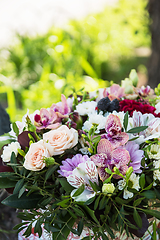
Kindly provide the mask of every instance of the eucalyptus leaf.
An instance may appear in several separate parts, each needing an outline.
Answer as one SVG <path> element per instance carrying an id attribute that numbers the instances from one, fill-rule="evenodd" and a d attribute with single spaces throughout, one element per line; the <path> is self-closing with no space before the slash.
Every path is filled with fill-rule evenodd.
<path id="1" fill-rule="evenodd" d="M 149 127 L 147 126 L 139 126 L 141 127 L 136 127 L 131 129 L 126 132 L 129 133 L 135 134 L 133 133 L 138 133 L 147 129 Z"/>
<path id="2" fill-rule="evenodd" d="M 138 213 L 138 212 L 135 207 L 134 210 L 133 217 L 136 223 L 139 228 L 142 228 L 142 220 L 139 214 Z"/>
<path id="3" fill-rule="evenodd" d="M 125 131 L 127 130 L 128 122 L 128 111 L 127 111 L 124 116 L 123 124 Z"/>
<path id="4" fill-rule="evenodd" d="M 82 192 L 83 194 L 84 188 L 85 190 L 85 185 L 83 183 L 76 191 L 73 195 L 72 197 L 76 197 L 80 195 Z"/>

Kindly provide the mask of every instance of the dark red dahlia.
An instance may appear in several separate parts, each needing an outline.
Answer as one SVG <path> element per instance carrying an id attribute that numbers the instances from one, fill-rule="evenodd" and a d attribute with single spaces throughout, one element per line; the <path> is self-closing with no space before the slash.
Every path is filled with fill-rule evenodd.
<path id="1" fill-rule="evenodd" d="M 120 110 L 118 111 L 122 111 L 126 112 L 128 111 L 131 117 L 133 115 L 133 111 L 139 111 L 143 114 L 148 113 L 150 113 L 156 116 L 158 115 L 154 113 L 156 109 L 156 108 L 148 104 L 142 104 L 142 103 L 135 100 L 133 100 L 125 99 L 119 102 Z"/>

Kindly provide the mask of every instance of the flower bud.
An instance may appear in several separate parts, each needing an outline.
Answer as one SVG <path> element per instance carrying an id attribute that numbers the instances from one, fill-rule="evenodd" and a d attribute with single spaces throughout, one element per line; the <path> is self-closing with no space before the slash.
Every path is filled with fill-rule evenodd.
<path id="1" fill-rule="evenodd" d="M 134 87 L 137 87 L 138 81 L 138 77 L 137 73 L 135 69 L 132 69 L 129 76 L 130 80 L 131 80 Z"/>
<path id="2" fill-rule="evenodd" d="M 77 124 L 74 122 L 70 120 L 65 123 L 68 128 L 71 129 L 72 128 L 77 129 Z"/>
<path id="3" fill-rule="evenodd" d="M 122 80 L 122 82 L 121 86 L 125 89 L 125 93 L 128 94 L 132 94 L 133 92 L 133 88 L 132 81 L 130 79 L 126 78 L 124 79 L 126 80 Z"/>
<path id="4" fill-rule="evenodd" d="M 72 121 L 76 123 L 77 125 L 77 129 L 80 129 L 82 126 L 82 122 L 83 124 L 82 119 L 78 112 L 74 112 L 70 114 L 69 117 L 71 120 Z"/>
<path id="5" fill-rule="evenodd" d="M 54 164 L 55 163 L 55 159 L 52 157 L 47 157 L 49 158 L 45 158 L 46 167 L 50 167 L 49 166 Z"/>
<path id="6" fill-rule="evenodd" d="M 106 195 L 111 196 L 115 189 L 115 187 L 113 183 L 106 183 L 104 184 L 103 184 L 102 188 L 102 192 Z"/>

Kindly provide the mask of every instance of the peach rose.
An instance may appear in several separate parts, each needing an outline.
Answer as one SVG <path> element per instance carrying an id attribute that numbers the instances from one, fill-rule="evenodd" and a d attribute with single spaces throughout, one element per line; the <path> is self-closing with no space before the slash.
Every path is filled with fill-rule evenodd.
<path id="1" fill-rule="evenodd" d="M 78 142 L 78 132 L 74 129 L 73 128 L 69 129 L 66 125 L 63 125 L 58 128 L 59 129 L 52 130 L 48 132 L 43 135 L 43 139 L 46 141 L 46 145 L 51 155 L 51 156 L 56 155 L 62 154 L 66 149 L 69 149 L 75 146 Z"/>
<path id="2" fill-rule="evenodd" d="M 30 170 L 35 171 L 39 171 L 45 167 L 46 165 L 44 161 L 44 157 L 50 157 L 50 155 L 46 146 L 43 140 L 41 140 L 39 141 L 31 144 L 29 150 L 25 156 L 25 161 L 23 166 L 27 169 Z"/>

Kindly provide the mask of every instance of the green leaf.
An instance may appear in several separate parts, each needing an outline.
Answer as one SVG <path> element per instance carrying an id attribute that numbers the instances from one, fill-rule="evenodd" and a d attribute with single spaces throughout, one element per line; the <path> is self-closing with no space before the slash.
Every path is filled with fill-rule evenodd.
<path id="1" fill-rule="evenodd" d="M 99 225 L 99 221 L 97 219 L 93 210 L 92 210 L 87 206 L 83 206 L 84 209 L 95 222 Z"/>
<path id="2" fill-rule="evenodd" d="M 154 188 L 154 192 L 155 192 L 156 196 L 160 200 L 160 190 L 159 189 L 157 190 L 156 188 Z M 159 190 L 159 191 L 158 191 Z"/>
<path id="3" fill-rule="evenodd" d="M 29 237 L 29 236 L 31 233 L 32 227 L 32 223 L 28 225 L 26 230 L 23 235 L 23 236 L 28 237 Z"/>
<path id="4" fill-rule="evenodd" d="M 136 223 L 139 228 L 142 228 L 142 220 L 139 214 L 138 215 L 138 211 L 134 208 L 134 210 L 133 217 Z"/>
<path id="5" fill-rule="evenodd" d="M 71 217 L 69 216 L 71 215 L 66 215 L 64 218 L 63 216 L 64 222 L 61 226 L 61 230 L 60 228 L 58 232 L 55 232 L 51 231 L 53 232 L 52 237 L 53 237 L 52 240 L 64 240 L 62 239 L 66 240 L 70 232 L 70 228 L 72 228 L 75 221 L 75 219 Z"/>
<path id="6" fill-rule="evenodd" d="M 155 210 L 141 209 L 141 211 L 142 211 L 148 215 L 150 215 L 160 220 L 160 212 Z"/>
<path id="7" fill-rule="evenodd" d="M 105 171 L 109 174 L 113 174 L 112 170 L 108 168 L 105 168 Z"/>
<path id="8" fill-rule="evenodd" d="M 69 197 L 68 199 L 66 199 L 62 201 L 57 203 L 57 205 L 62 207 L 65 208 L 69 205 L 65 203 L 67 203 L 71 200 L 70 199 Z"/>
<path id="9" fill-rule="evenodd" d="M 16 183 L 13 193 L 14 194 L 18 193 L 21 188 L 23 187 L 24 183 L 24 178 L 21 179 Z"/>
<path id="10" fill-rule="evenodd" d="M 13 194 L 9 196 L 1 202 L 3 203 L 1 204 L 15 208 L 22 209 L 30 209 L 35 208 L 37 207 L 39 202 L 42 198 L 42 196 L 37 194 L 33 194 L 29 196 L 27 196 L 28 192 L 24 192 L 22 196 L 19 198 L 18 199 L 18 194 Z"/>
<path id="11" fill-rule="evenodd" d="M 101 232 L 102 239 L 105 240 L 109 240 L 109 238 L 107 237 L 105 233 Z"/>
<path id="12" fill-rule="evenodd" d="M 20 135 L 19 134 L 19 128 L 18 128 L 16 123 L 14 121 L 12 124 L 13 131 L 15 132 L 16 136 Z"/>
<path id="13" fill-rule="evenodd" d="M 76 219 L 78 217 L 71 211 L 73 210 L 68 209 L 67 210 L 71 216 L 72 217 Z"/>
<path id="14" fill-rule="evenodd" d="M 15 186 L 16 185 L 16 181 L 10 180 L 9 178 L 1 177 L 0 180 L 0 188 L 2 189 L 7 188 L 11 188 Z"/>
<path id="15" fill-rule="evenodd" d="M 100 194 L 95 201 L 94 206 L 94 210 L 96 210 L 98 206 L 101 196 Z"/>
<path id="16" fill-rule="evenodd" d="M 96 196 L 93 197 L 89 199 L 83 204 L 88 205 L 89 205 L 94 201 Z"/>
<path id="17" fill-rule="evenodd" d="M 15 176 L 15 173 L 13 172 L 0 172 L 0 180 L 2 176 L 2 178 L 4 178 L 8 177 Z"/>
<path id="18" fill-rule="evenodd" d="M 58 179 L 60 183 L 63 188 L 63 190 L 64 188 L 66 192 L 70 192 L 74 189 L 76 188 L 73 187 L 68 183 L 66 178 L 60 178 Z"/>
<path id="19" fill-rule="evenodd" d="M 47 196 L 47 199 L 45 196 L 45 198 L 40 204 L 40 205 L 45 206 L 47 205 L 52 201 L 53 197 L 52 196 L 50 197 Z"/>
<path id="20" fill-rule="evenodd" d="M 99 188 L 97 184 L 96 183 L 95 181 L 93 184 L 93 182 L 89 180 L 89 182 L 94 192 L 96 192 L 100 189 L 97 188 Z"/>
<path id="21" fill-rule="evenodd" d="M 123 124 L 125 131 L 127 130 L 128 122 L 128 111 L 127 111 L 124 116 Z"/>
<path id="22" fill-rule="evenodd" d="M 25 225 L 26 228 L 26 224 L 31 223 L 28 221 L 29 222 L 24 221 L 26 222 L 22 222 L 13 227 L 13 230 L 17 230 L 18 229 L 22 226 Z"/>
<path id="23" fill-rule="evenodd" d="M 132 133 L 132 134 L 141 132 L 142 131 L 143 131 L 149 127 L 147 126 L 139 126 L 141 127 L 136 127 L 131 129 L 126 132 L 128 133 Z"/>
<path id="24" fill-rule="evenodd" d="M 77 228 L 78 232 L 78 236 L 80 236 L 82 232 L 84 224 L 83 223 L 83 219 L 81 219 L 78 224 L 78 230 Z"/>
<path id="25" fill-rule="evenodd" d="M 133 202 L 133 206 L 137 206 L 141 204 L 139 203 L 141 203 L 144 198 L 145 200 L 144 196 L 143 198 L 139 198 L 137 199 Z"/>
<path id="26" fill-rule="evenodd" d="M 82 192 L 83 194 L 84 188 L 85 190 L 85 185 L 83 183 L 76 191 L 73 195 L 72 197 L 76 197 L 80 195 Z"/>
<path id="27" fill-rule="evenodd" d="M 102 136 L 97 136 L 92 139 L 92 143 L 95 143 L 100 141 L 101 137 Z"/>
<path id="28" fill-rule="evenodd" d="M 45 180 L 44 178 L 45 182 L 44 180 L 45 183 L 48 179 L 58 167 L 57 163 L 56 165 L 51 166 L 47 171 L 45 175 Z"/>
<path id="29" fill-rule="evenodd" d="M 141 175 L 139 179 L 139 183 L 141 188 L 143 189 L 145 185 L 145 174 L 141 174 Z"/>
<path id="30" fill-rule="evenodd" d="M 116 202 L 122 205 L 126 203 L 125 200 L 121 199 L 120 197 L 116 197 L 115 200 Z"/>
<path id="31" fill-rule="evenodd" d="M 26 154 L 23 150 L 19 149 L 18 148 L 18 152 L 21 156 L 25 157 Z"/>
<path id="32" fill-rule="evenodd" d="M 37 221 L 34 228 L 34 233 L 38 233 L 39 237 L 39 239 L 42 235 L 42 227 L 40 221 L 41 220 L 37 220 Z"/>
<path id="33" fill-rule="evenodd" d="M 148 190 L 143 192 L 142 191 L 141 195 L 148 199 L 155 199 L 156 197 L 156 196 L 155 192 L 151 190 Z"/>
<path id="34" fill-rule="evenodd" d="M 81 211 L 83 210 L 81 210 L 77 207 L 72 207 L 72 208 L 78 216 L 83 217 L 84 215 L 85 214 Z"/>
<path id="35" fill-rule="evenodd" d="M 10 162 L 10 166 L 13 168 L 14 172 L 18 173 L 17 172 L 17 168 L 15 166 L 17 165 L 17 161 L 16 156 L 14 152 L 12 152 Z"/>
<path id="36" fill-rule="evenodd" d="M 109 198 L 108 197 L 104 195 L 99 204 L 99 210 L 103 209 L 103 207 L 104 209 L 107 204 L 109 200 Z"/>
<path id="37" fill-rule="evenodd" d="M 26 186 L 24 185 L 20 190 L 18 196 L 18 198 L 20 198 L 26 190 Z"/>

